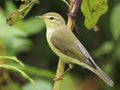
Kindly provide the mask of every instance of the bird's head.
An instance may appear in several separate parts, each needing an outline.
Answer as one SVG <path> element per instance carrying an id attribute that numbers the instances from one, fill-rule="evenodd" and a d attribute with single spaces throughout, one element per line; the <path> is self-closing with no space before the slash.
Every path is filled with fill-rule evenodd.
<path id="1" fill-rule="evenodd" d="M 45 23 L 47 28 L 58 28 L 62 26 L 66 25 L 65 21 L 62 16 L 61 16 L 57 13 L 53 12 L 49 12 L 49 13 L 44 14 L 41 16 L 35 16 L 38 18 L 42 19 Z"/>

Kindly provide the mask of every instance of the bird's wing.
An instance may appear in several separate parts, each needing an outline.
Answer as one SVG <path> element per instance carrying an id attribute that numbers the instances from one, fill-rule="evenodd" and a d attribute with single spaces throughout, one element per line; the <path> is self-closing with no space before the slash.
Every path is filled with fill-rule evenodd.
<path id="1" fill-rule="evenodd" d="M 55 36 L 51 37 L 51 41 L 56 48 L 61 52 L 66 55 L 75 59 L 79 60 L 80 62 L 84 62 L 85 63 L 93 66 L 94 61 L 92 60 L 91 62 L 91 57 L 87 51 L 84 47 L 79 41 L 76 37 L 70 38 L 72 37 L 66 36 L 64 39 L 64 34 L 62 38 L 58 36 L 53 37 Z M 75 41 L 72 41 L 73 40 Z"/>

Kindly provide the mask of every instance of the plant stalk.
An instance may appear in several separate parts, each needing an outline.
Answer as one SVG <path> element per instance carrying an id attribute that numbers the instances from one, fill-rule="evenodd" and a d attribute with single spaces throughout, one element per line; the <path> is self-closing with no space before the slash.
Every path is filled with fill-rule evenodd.
<path id="1" fill-rule="evenodd" d="M 75 20 L 77 16 L 77 14 L 80 8 L 82 0 L 69 0 L 70 5 L 69 9 L 68 18 L 67 24 L 68 30 L 71 30 L 72 32 L 75 22 Z M 59 59 L 58 65 L 57 69 L 56 76 L 57 77 L 61 76 L 64 72 L 65 66 L 65 62 L 62 61 L 64 60 Z M 62 80 L 58 80 L 54 82 L 54 86 L 53 90 L 60 90 L 61 86 Z"/>

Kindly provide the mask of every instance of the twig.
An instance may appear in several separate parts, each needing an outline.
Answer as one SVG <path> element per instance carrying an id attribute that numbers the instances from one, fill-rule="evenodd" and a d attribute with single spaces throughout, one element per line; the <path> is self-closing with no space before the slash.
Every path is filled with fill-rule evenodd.
<path id="1" fill-rule="evenodd" d="M 69 9 L 68 18 L 67 25 L 68 29 L 72 31 L 73 29 L 73 25 L 74 27 L 75 20 L 77 16 L 77 14 L 80 8 L 81 2 L 83 0 L 69 0 L 70 5 Z M 62 61 L 64 60 L 59 59 L 57 70 L 56 75 L 56 77 L 58 77 L 64 73 L 65 64 L 66 63 Z M 58 80 L 54 82 L 54 89 L 52 90 L 60 90 L 61 86 L 61 84 L 62 80 Z"/>
<path id="2" fill-rule="evenodd" d="M 58 75 L 58 77 L 64 73 L 65 64 L 66 63 L 62 61 L 64 60 L 59 59 L 57 70 L 56 74 L 56 78 Z M 54 82 L 54 86 L 53 90 L 60 90 L 62 80 L 58 80 Z"/>

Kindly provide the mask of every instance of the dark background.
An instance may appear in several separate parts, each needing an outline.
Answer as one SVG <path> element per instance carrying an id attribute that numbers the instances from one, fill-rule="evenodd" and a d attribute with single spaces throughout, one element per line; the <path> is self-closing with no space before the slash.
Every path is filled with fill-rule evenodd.
<path id="1" fill-rule="evenodd" d="M 118 38 L 114 38 L 116 30 L 114 30 L 113 26 L 112 26 L 114 22 L 113 23 L 111 19 L 115 19 L 111 16 L 116 12 L 114 8 L 118 5 L 120 8 L 120 1 L 118 0 L 108 0 L 108 6 L 109 8 L 107 12 L 102 16 L 101 17 L 97 24 L 100 30 L 99 31 L 89 30 L 84 26 L 84 17 L 81 11 L 79 11 L 78 16 L 76 20 L 76 24 L 75 25 L 79 28 L 74 28 L 74 32 L 75 34 L 83 44 L 93 57 L 96 63 L 112 78 L 115 84 L 115 85 L 112 89 L 108 86 L 101 80 L 91 72 L 76 65 L 75 68 L 70 71 L 68 75 L 73 79 L 72 83 L 74 83 L 76 88 L 70 90 L 119 90 L 120 88 L 120 76 L 119 78 L 120 70 L 120 38 Z M 46 29 L 44 24 L 42 30 L 37 28 L 37 33 L 30 34 L 26 37 L 31 43 L 28 50 L 26 51 L 14 52 L 16 53 L 12 54 L 7 53 L 7 48 L 6 51 L 7 55 L 15 55 L 24 63 L 28 65 L 36 68 L 40 70 L 47 70 L 55 74 L 57 66 L 58 58 L 50 49 L 47 43 L 46 38 Z M 33 18 L 38 15 L 41 15 L 48 12 L 57 12 L 60 14 L 67 20 L 67 16 L 68 8 L 66 4 L 60 0 L 40 0 L 40 4 L 36 4 L 25 18 L 23 21 L 23 23 L 30 18 Z M 0 0 L 0 7 L 5 13 L 6 9 L 6 2 L 10 1 L 8 0 Z M 20 1 L 10 0 L 14 3 L 17 8 L 18 8 L 21 3 Z M 35 78 L 39 77 L 34 74 L 31 75 Z M 119 7 L 119 12 L 118 19 L 120 19 L 120 9 Z M 120 20 L 119 20 L 115 22 L 120 24 Z M 7 15 L 5 14 L 7 19 L 7 17 L 11 14 L 10 13 Z M 53 84 L 52 79 L 48 80 Z M 119 29 L 118 34 L 119 32 L 120 34 L 120 27 L 118 24 Z M 42 76 L 41 79 L 47 78 L 43 76 Z M 32 26 L 34 29 L 34 27 L 35 22 Z M 14 26 L 19 26 L 15 24 Z M 21 47 L 19 49 L 23 47 L 21 45 Z M 30 27 L 26 28 L 29 29 L 29 28 Z M 119 37 L 120 37 L 120 35 L 119 33 Z M 65 88 L 64 85 L 63 88 Z M 9 49 L 9 44 L 8 47 Z"/>

